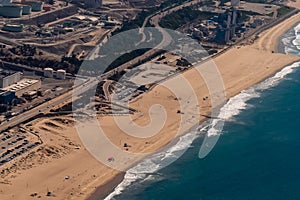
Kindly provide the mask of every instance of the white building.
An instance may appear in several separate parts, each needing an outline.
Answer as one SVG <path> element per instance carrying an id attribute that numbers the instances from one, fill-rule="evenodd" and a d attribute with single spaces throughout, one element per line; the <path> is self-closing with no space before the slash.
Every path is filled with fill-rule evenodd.
<path id="1" fill-rule="evenodd" d="M 20 72 L 10 73 L 12 72 L 1 72 L 0 79 L 0 87 L 3 88 L 7 87 L 13 84 L 18 82 L 19 80 L 20 82 L 21 74 Z"/>
<path id="2" fill-rule="evenodd" d="M 24 93 L 34 90 L 37 90 L 41 88 L 41 81 L 39 80 L 27 79 L 23 79 L 19 81 L 18 82 L 11 85 L 5 88 L 3 88 L 3 90 L 8 91 L 14 92 L 17 97 L 21 97 Z"/>

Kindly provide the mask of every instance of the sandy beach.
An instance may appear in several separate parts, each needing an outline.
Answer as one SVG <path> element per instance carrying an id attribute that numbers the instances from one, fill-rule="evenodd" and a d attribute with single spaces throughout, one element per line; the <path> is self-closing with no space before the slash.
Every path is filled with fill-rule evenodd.
<path id="1" fill-rule="evenodd" d="M 72 122 L 72 117 L 52 117 L 45 119 L 38 119 L 33 122 L 33 129 L 40 132 L 45 143 L 33 153 L 24 158 L 19 158 L 14 161 L 3 166 L 0 181 L 0 196 L 1 200 L 16 199 L 36 199 L 39 195 L 41 199 L 49 199 L 46 195 L 49 190 L 53 196 L 52 199 L 94 199 L 100 195 L 107 193 L 122 180 L 123 172 L 112 169 L 94 159 L 81 143 Z M 214 59 L 216 65 L 223 79 L 227 99 L 273 75 L 282 68 L 294 62 L 299 61 L 300 57 L 277 53 L 279 37 L 300 20 L 300 12 L 290 18 L 260 34 L 258 39 L 251 45 L 235 47 Z M 152 105 L 157 104 L 163 106 L 167 117 L 162 129 L 154 136 L 143 139 L 127 135 L 118 126 L 112 116 L 100 116 L 99 122 L 110 140 L 122 150 L 124 142 L 130 144 L 129 152 L 135 152 L 152 153 L 167 144 L 178 135 L 185 133 L 201 121 L 205 120 L 205 116 L 190 119 L 184 118 L 186 113 L 178 113 L 180 102 L 174 93 L 160 84 L 130 103 L 131 107 L 139 111 L 129 116 L 135 123 L 141 126 L 147 125 L 150 121 L 148 112 Z M 211 98 L 207 87 L 202 77 L 196 73 L 196 69 L 192 69 L 181 74 L 189 83 L 195 92 L 197 102 L 188 102 L 192 109 L 199 109 L 200 113 L 204 115 L 210 112 L 210 102 L 202 99 L 206 97 Z M 191 94 L 181 92 L 182 99 L 189 99 Z M 166 84 L 176 82 L 179 76 L 168 80 Z M 140 158 L 128 161 L 128 167 Z M 179 126 L 183 119 L 189 121 L 185 125 Z M 118 116 L 120 121 L 126 120 L 127 116 Z M 161 113 L 153 111 L 153 117 Z M 70 123 L 62 123 L 67 118 Z M 57 126 L 49 125 L 49 120 Z M 29 195 L 36 193 L 35 198 Z"/>
<path id="2" fill-rule="evenodd" d="M 294 0 L 292 1 L 293 0 L 289 1 L 288 6 L 294 7 L 298 9 L 300 9 L 300 1 L 298 0 Z"/>

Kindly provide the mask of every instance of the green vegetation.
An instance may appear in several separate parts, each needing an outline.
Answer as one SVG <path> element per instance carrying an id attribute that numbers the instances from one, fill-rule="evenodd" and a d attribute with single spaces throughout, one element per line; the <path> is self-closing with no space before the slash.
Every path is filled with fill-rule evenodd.
<path id="1" fill-rule="evenodd" d="M 114 35 L 121 32 L 137 28 L 142 26 L 146 18 L 151 15 L 155 13 L 170 7 L 174 7 L 180 5 L 185 2 L 190 0 L 166 0 L 158 7 L 154 7 L 147 10 L 144 10 L 138 14 L 134 20 L 130 20 L 124 21 L 121 29 L 116 30 L 113 34 Z M 106 70 L 107 71 L 111 70 L 143 54 L 150 49 L 141 49 L 128 53 L 127 53 L 121 56 L 116 60 L 112 63 L 109 66 Z M 159 44 L 161 37 L 161 35 L 155 34 L 157 36 L 153 39 L 156 39 L 155 43 Z M 135 36 L 140 38 L 140 35 Z M 149 26 L 149 23 L 145 26 Z M 145 34 L 148 35 L 147 31 Z"/>
<path id="2" fill-rule="evenodd" d="M 186 60 L 187 59 L 181 58 L 176 60 L 176 65 L 179 66 L 186 67 L 191 66 L 191 63 Z"/>
<path id="3" fill-rule="evenodd" d="M 8 50 L 11 51 L 13 54 L 27 56 L 33 56 L 37 53 L 36 49 L 37 48 L 26 44 L 23 44 L 25 45 L 13 47 Z"/>
<path id="4" fill-rule="evenodd" d="M 277 10 L 278 14 L 277 17 L 281 17 L 287 14 L 293 10 L 294 10 L 294 8 L 286 6 L 282 6 Z"/>
<path id="5" fill-rule="evenodd" d="M 294 10 L 294 8 L 286 6 L 279 5 L 280 7 L 281 8 L 277 9 L 277 17 L 281 17 L 287 14 L 293 10 Z M 274 14 L 274 12 L 272 12 L 267 15 L 267 16 L 272 17 Z"/>
<path id="6" fill-rule="evenodd" d="M 38 68 L 42 68 L 50 67 L 56 70 L 59 69 L 64 69 L 68 72 L 73 74 L 77 72 L 82 62 L 76 58 L 76 54 L 71 57 L 64 57 L 64 55 L 60 61 L 59 60 L 49 59 L 49 57 L 45 55 L 44 56 L 42 51 L 37 51 L 36 47 L 29 45 L 25 44 L 23 45 L 10 48 L 4 47 L 0 48 L 0 59 L 4 61 L 10 62 L 12 63 L 25 65 Z"/>
<path id="7" fill-rule="evenodd" d="M 190 21 L 195 19 L 200 18 L 206 19 L 214 15 L 206 12 L 201 12 L 195 9 L 187 7 L 181 10 L 171 14 L 165 17 L 162 21 L 164 21 L 160 24 L 164 27 L 171 29 L 175 29 L 185 24 Z M 113 34 L 115 34 L 132 29 L 136 28 L 141 27 L 146 18 L 151 15 L 159 11 L 162 11 L 167 8 L 174 7 L 180 5 L 189 0 L 166 0 L 158 7 L 154 7 L 148 10 L 144 10 L 138 14 L 134 20 L 129 21 L 125 21 L 121 29 L 115 31 Z M 112 63 L 109 66 L 106 70 L 107 71 L 111 70 L 145 53 L 148 49 L 142 49 L 127 53 L 121 56 Z M 214 3 L 210 0 L 206 0 L 205 2 L 201 2 L 197 5 L 201 5 L 205 4 L 208 5 Z M 155 43 L 159 44 L 160 40 L 160 34 L 156 34 L 155 40 L 156 39 Z M 173 16 L 177 16 L 174 23 Z M 140 38 L 140 35 L 135 36 Z M 145 34 L 148 35 L 147 31 Z M 146 25 L 149 26 L 149 24 Z"/>
<path id="8" fill-rule="evenodd" d="M 239 11 L 239 21 L 249 21 L 250 17 L 251 16 L 260 15 L 262 14 L 250 11 L 243 10 Z"/>
<path id="9" fill-rule="evenodd" d="M 150 49 L 139 49 L 134 51 L 133 51 L 129 53 L 124 54 L 122 55 L 114 61 L 109 66 L 105 71 L 106 72 L 111 70 L 137 57 L 143 54 Z"/>
<path id="10" fill-rule="evenodd" d="M 128 20 L 123 22 L 122 27 L 122 28 L 117 31 L 114 32 L 114 34 L 136 28 L 141 27 L 146 17 L 152 13 L 150 11 L 146 11 L 144 10 L 138 14 L 134 20 Z"/>
<path id="11" fill-rule="evenodd" d="M 181 4 L 189 0 L 166 0 L 158 7 L 154 7 L 147 10 L 144 10 L 138 14 L 134 20 L 132 20 L 124 21 L 121 29 L 115 31 L 114 34 L 128 30 L 136 28 L 141 27 L 146 18 L 147 17 L 161 10 L 163 10 L 169 7 L 173 7 Z M 146 25 L 149 26 L 149 24 Z"/>
<path id="12" fill-rule="evenodd" d="M 201 20 L 208 19 L 215 15 L 215 14 L 208 12 L 202 12 L 198 10 L 194 9 L 190 7 L 184 7 L 183 9 L 179 10 L 168 15 L 163 18 L 160 22 L 160 26 L 164 27 L 165 28 L 172 29 L 174 30 L 192 21 L 197 19 Z"/>

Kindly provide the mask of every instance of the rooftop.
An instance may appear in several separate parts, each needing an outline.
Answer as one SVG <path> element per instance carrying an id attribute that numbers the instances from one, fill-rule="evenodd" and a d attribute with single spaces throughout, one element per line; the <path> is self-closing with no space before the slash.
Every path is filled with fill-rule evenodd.
<path id="1" fill-rule="evenodd" d="M 16 83 L 5 88 L 2 89 L 8 91 L 16 92 L 29 86 L 38 82 L 39 82 L 39 80 L 27 79 L 22 79 L 22 80 Z"/>

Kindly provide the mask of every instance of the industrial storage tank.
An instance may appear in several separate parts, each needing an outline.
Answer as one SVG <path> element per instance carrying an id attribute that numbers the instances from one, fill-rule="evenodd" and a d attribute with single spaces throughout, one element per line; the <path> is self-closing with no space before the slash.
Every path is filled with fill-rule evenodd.
<path id="1" fill-rule="evenodd" d="M 57 70 L 56 77 L 58 79 L 65 79 L 66 77 L 66 71 L 61 69 L 59 70 Z"/>
<path id="2" fill-rule="evenodd" d="M 42 11 L 43 6 L 44 2 L 40 1 L 25 1 L 27 0 L 21 2 L 24 4 L 26 4 L 31 6 L 31 10 L 34 12 L 37 12 Z"/>
<path id="3" fill-rule="evenodd" d="M 44 76 L 50 78 L 54 77 L 53 76 L 53 69 L 51 68 L 45 68 L 44 71 Z"/>
<path id="4" fill-rule="evenodd" d="M 6 17 L 17 18 L 22 16 L 22 14 L 23 6 L 11 4 L 6 4 L 8 5 L 0 5 L 0 16 Z"/>
<path id="5" fill-rule="evenodd" d="M 23 24 L 5 24 L 2 29 L 2 30 L 12 32 L 22 32 L 23 30 L 23 26 L 24 28 Z"/>

